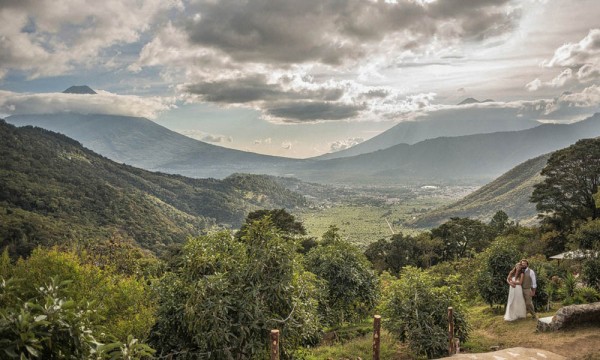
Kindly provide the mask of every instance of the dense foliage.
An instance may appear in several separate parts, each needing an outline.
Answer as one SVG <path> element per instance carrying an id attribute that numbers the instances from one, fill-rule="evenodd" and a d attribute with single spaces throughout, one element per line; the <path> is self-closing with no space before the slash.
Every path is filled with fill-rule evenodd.
<path id="1" fill-rule="evenodd" d="M 448 307 L 453 307 L 455 326 L 454 336 L 459 338 L 462 343 L 468 338 L 469 327 L 465 318 L 466 314 L 462 299 L 456 291 L 449 287 L 441 287 L 435 286 L 435 279 L 420 269 L 412 267 L 406 267 L 398 280 L 393 281 L 388 287 L 383 297 L 382 309 L 386 328 L 403 341 L 408 342 L 412 350 L 418 355 L 426 355 L 429 359 L 447 355 L 448 339 L 448 322 L 447 311 Z"/>
<path id="2" fill-rule="evenodd" d="M 242 359 L 259 358 L 267 354 L 266 339 L 271 329 L 280 329 L 282 336 L 282 355 L 288 358 L 299 345 L 313 343 L 320 330 L 320 321 L 317 308 L 321 285 L 315 276 L 304 270 L 297 251 L 297 244 L 283 238 L 267 218 L 251 223 L 240 240 L 225 232 L 189 239 L 183 250 L 182 267 L 164 277 L 159 288 L 160 304 L 157 323 L 153 331 L 152 342 L 160 351 L 161 355 L 176 354 L 183 359 Z"/>
<path id="3" fill-rule="evenodd" d="M 324 234 L 321 244 L 311 250 L 306 257 L 307 269 L 327 282 L 325 300 L 320 305 L 321 312 L 326 322 L 332 325 L 359 319 L 373 310 L 377 303 L 378 297 L 378 279 L 365 256 L 355 247 L 340 238 L 337 227 L 333 227 Z"/>
<path id="4" fill-rule="evenodd" d="M 85 262 L 77 254 L 41 249 L 33 252 L 29 259 L 11 263 L 5 250 L 0 263 L 0 338 L 1 358 L 42 359 L 79 359 L 90 358 L 101 359 L 124 358 L 127 352 L 130 359 L 138 359 L 153 353 L 152 349 L 138 340 L 147 336 L 154 321 L 154 304 L 147 284 L 140 279 L 121 275 L 108 268 L 104 270 Z"/>
<path id="5" fill-rule="evenodd" d="M 532 202 L 536 203 L 536 207 L 543 217 L 559 221 L 563 227 L 570 227 L 573 222 L 579 220 L 596 219 L 600 213 L 596 206 L 594 196 L 597 192 L 600 181 L 600 139 L 584 139 L 569 147 L 555 152 L 549 158 L 546 166 L 541 173 L 545 180 L 536 186 L 531 198 Z"/>
<path id="6" fill-rule="evenodd" d="M 235 174 L 223 180 L 186 178 L 182 176 L 154 173 L 113 162 L 94 153 L 67 137 L 41 129 L 28 127 L 17 128 L 0 120 L 0 238 L 2 247 L 8 246 L 13 255 L 26 255 L 38 245 L 65 245 L 66 241 L 90 244 L 117 236 L 126 238 L 158 253 L 167 245 L 182 242 L 189 236 L 198 234 L 215 225 L 239 226 L 247 212 L 266 207 L 293 207 L 304 204 L 305 200 L 300 195 L 287 190 L 272 179 L 265 176 Z"/>

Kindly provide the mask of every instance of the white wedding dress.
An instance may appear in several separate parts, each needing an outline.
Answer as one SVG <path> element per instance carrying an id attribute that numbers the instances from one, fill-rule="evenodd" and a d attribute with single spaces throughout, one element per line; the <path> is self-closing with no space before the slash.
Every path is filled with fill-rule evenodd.
<path id="1" fill-rule="evenodd" d="M 504 320 L 509 321 L 513 321 L 522 318 L 526 318 L 526 308 L 525 301 L 523 295 L 523 291 L 521 285 L 516 285 L 515 287 L 509 286 L 509 293 L 506 311 L 504 316 Z M 515 279 L 513 276 L 513 282 Z"/>

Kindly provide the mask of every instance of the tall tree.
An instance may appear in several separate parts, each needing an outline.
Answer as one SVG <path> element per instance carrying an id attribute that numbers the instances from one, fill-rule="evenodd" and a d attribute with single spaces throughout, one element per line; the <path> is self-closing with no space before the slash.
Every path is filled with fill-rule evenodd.
<path id="1" fill-rule="evenodd" d="M 536 207 L 542 217 L 547 221 L 551 221 L 567 229 L 577 220 L 595 219 L 599 217 L 600 211 L 596 206 L 594 195 L 598 190 L 598 185 L 600 181 L 600 139 L 584 139 L 569 147 L 556 151 L 550 157 L 546 166 L 541 173 L 545 178 L 543 182 L 536 185 L 530 201 L 536 203 Z"/>
<path id="2" fill-rule="evenodd" d="M 432 237 L 439 239 L 442 243 L 442 260 L 453 260 L 464 257 L 471 256 L 473 252 L 477 253 L 483 250 L 490 242 L 492 237 L 492 233 L 487 225 L 481 221 L 468 218 L 463 218 L 455 217 L 438 227 L 431 230 Z"/>

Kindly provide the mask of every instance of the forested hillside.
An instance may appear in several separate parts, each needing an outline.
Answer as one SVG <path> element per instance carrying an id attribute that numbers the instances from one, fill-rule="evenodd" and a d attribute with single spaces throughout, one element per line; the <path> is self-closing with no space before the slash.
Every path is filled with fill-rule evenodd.
<path id="1" fill-rule="evenodd" d="M 27 127 L 18 128 L 0 121 L 0 230 L 1 246 L 27 253 L 38 244 L 46 245 L 78 241 L 89 242 L 95 239 L 130 239 L 149 249 L 159 251 L 168 244 L 181 242 L 191 235 L 196 235 L 213 226 L 239 226 L 248 212 L 260 208 L 292 208 L 305 203 L 303 197 L 286 189 L 265 176 L 235 174 L 223 180 L 209 179 L 192 179 L 181 176 L 150 172 L 114 162 L 94 153 L 68 137 L 38 128 Z"/>

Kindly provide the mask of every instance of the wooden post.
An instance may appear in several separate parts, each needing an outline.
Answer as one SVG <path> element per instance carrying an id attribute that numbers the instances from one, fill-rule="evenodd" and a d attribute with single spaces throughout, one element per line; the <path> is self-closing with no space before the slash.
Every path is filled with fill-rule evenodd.
<path id="1" fill-rule="evenodd" d="M 279 330 L 271 330 L 270 338 L 271 350 L 271 355 L 270 359 L 273 360 L 279 360 Z"/>
<path id="2" fill-rule="evenodd" d="M 448 347 L 449 355 L 453 355 L 454 353 L 454 340 L 453 342 L 454 334 L 454 324 L 453 313 L 453 309 L 452 307 L 448 307 L 448 325 L 449 323 L 448 332 Z"/>
<path id="3" fill-rule="evenodd" d="M 374 325 L 373 330 L 373 360 L 380 360 L 380 330 L 381 316 L 377 315 L 375 315 L 373 325 Z"/>

